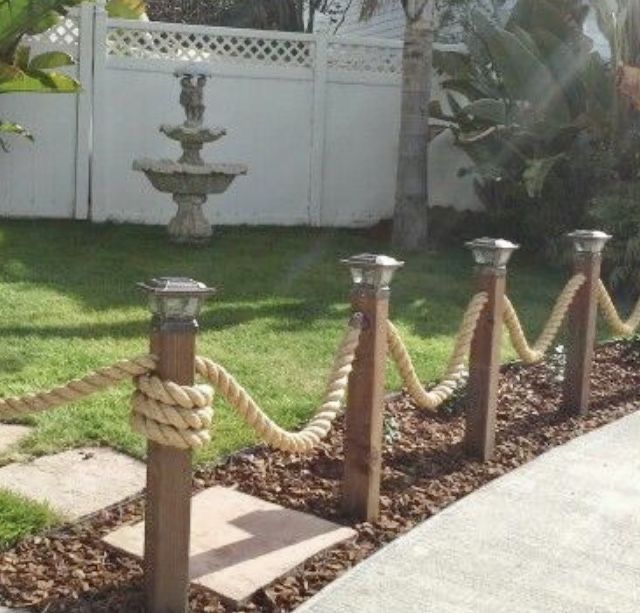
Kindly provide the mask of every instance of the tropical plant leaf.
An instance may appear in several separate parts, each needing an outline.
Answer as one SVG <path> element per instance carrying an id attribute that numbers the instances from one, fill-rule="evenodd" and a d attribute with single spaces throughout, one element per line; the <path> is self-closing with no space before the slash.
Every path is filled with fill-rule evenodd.
<path id="1" fill-rule="evenodd" d="M 581 77 L 589 61 L 589 53 L 577 50 L 571 45 L 562 41 L 558 41 L 549 48 L 549 54 L 546 58 L 546 62 L 558 83 L 562 86 L 567 100 L 571 107 L 572 116 L 585 111 L 586 103 L 584 88 Z M 553 35 L 548 33 L 538 33 L 537 40 L 541 41 L 541 46 L 545 45 L 543 41 L 552 39 Z"/>
<path id="2" fill-rule="evenodd" d="M 18 135 L 26 138 L 33 141 L 33 136 L 26 128 L 19 124 L 14 122 L 4 120 L 0 120 L 0 133 Z"/>
<path id="3" fill-rule="evenodd" d="M 482 84 L 472 78 L 468 79 L 448 79 L 441 82 L 442 88 L 451 91 L 457 92 L 463 95 L 470 100 L 478 98 L 486 98 L 491 97 L 493 92 L 485 89 Z"/>
<path id="4" fill-rule="evenodd" d="M 507 21 L 506 28 L 512 32 L 515 27 L 519 27 L 526 31 L 543 30 L 553 33 L 556 37 L 562 40 L 581 35 L 581 27 L 589 11 L 589 7 L 586 3 L 561 0 L 519 0 Z"/>
<path id="5" fill-rule="evenodd" d="M 0 94 L 15 93 L 77 93 L 80 89 L 80 85 L 76 80 L 69 76 L 61 73 L 34 70 L 27 73 L 14 66 L 5 64 L 0 64 Z"/>
<path id="6" fill-rule="evenodd" d="M 519 40 L 533 55 L 541 61 L 544 59 L 541 56 L 539 48 L 537 47 L 536 42 L 531 34 L 520 27 L 520 26 L 516 25 L 511 30 L 516 36 Z"/>
<path id="7" fill-rule="evenodd" d="M 520 41 L 516 35 L 495 25 L 479 11 L 475 11 L 472 18 L 476 33 L 484 42 L 489 50 L 495 68 L 500 75 L 509 96 L 515 100 L 529 101 L 541 112 L 553 107 L 555 115 L 561 123 L 569 121 L 570 114 L 561 89 L 546 66 Z"/>
<path id="8" fill-rule="evenodd" d="M 566 157 L 564 153 L 553 156 L 544 158 L 527 160 L 525 169 L 522 176 L 527 193 L 529 197 L 534 198 L 540 195 L 547 177 L 550 172 L 558 161 Z"/>
<path id="9" fill-rule="evenodd" d="M 43 31 L 42 28 L 47 29 L 47 23 L 51 23 L 54 18 L 58 20 L 59 16 L 65 14 L 68 8 L 80 4 L 83 0 L 0 0 L 0 59 L 6 62 L 10 61 L 14 50 L 22 35 Z"/>
<path id="10" fill-rule="evenodd" d="M 63 52 L 54 51 L 36 55 L 28 64 L 28 71 L 39 70 L 47 70 L 71 65 L 75 64 L 73 57 L 68 54 Z"/>
<path id="11" fill-rule="evenodd" d="M 475 101 L 462 108 L 461 112 L 473 118 L 482 120 L 492 124 L 505 125 L 507 122 L 507 113 L 505 101 L 501 100 L 483 98 Z"/>
<path id="12" fill-rule="evenodd" d="M 471 75 L 473 71 L 473 67 L 471 62 L 471 58 L 468 52 L 461 51 L 460 49 L 452 49 L 444 47 L 434 47 L 433 52 L 433 67 L 438 72 L 455 78 L 462 79 Z"/>
<path id="13" fill-rule="evenodd" d="M 460 104 L 456 99 L 450 92 L 446 92 L 447 101 L 450 107 L 455 115 L 460 115 L 462 110 L 462 106 Z"/>
<path id="14" fill-rule="evenodd" d="M 45 14 L 35 23 L 29 26 L 25 31 L 26 34 L 31 35 L 36 35 L 45 32 L 58 24 L 61 18 L 64 13 L 51 10 Z"/>

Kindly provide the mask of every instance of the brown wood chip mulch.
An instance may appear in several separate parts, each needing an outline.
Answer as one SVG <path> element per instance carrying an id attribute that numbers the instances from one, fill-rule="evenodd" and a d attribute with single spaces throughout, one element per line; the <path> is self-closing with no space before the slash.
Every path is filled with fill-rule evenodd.
<path id="1" fill-rule="evenodd" d="M 465 458 L 461 445 L 464 427 L 459 408 L 449 406 L 449 414 L 433 416 L 415 409 L 406 397 L 389 402 L 386 413 L 386 438 L 382 492 L 382 515 L 378 524 L 357 524 L 358 538 L 308 561 L 304 566 L 256 595 L 243 611 L 289 611 L 383 545 L 489 481 L 525 463 L 549 449 L 634 411 L 640 398 L 640 344 L 636 342 L 617 342 L 598 347 L 592 382 L 592 408 L 587 418 L 566 417 L 558 411 L 562 385 L 554 368 L 546 363 L 533 366 L 505 365 L 500 383 L 496 458 L 484 465 Z M 140 498 L 102 512 L 77 524 L 65 526 L 47 535 L 29 538 L 0 555 L 0 602 L 48 613 L 98 611 L 141 612 L 141 567 L 138 562 L 103 545 L 101 537 L 119 525 L 141 520 L 143 503 Z M 291 455 L 262 448 L 233 455 L 222 465 L 199 470 L 194 474 L 194 492 L 214 484 L 236 487 L 243 492 L 295 509 L 347 524 L 339 514 L 340 484 L 342 465 L 342 426 L 340 422 L 325 445 L 307 456 Z M 191 608 L 196 612 L 230 611 L 211 594 L 193 587 L 190 593 Z"/>

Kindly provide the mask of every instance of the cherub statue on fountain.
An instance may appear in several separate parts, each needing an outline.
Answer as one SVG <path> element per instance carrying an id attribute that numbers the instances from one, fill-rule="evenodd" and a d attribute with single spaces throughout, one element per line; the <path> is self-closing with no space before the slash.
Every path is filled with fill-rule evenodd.
<path id="1" fill-rule="evenodd" d="M 181 85 L 182 89 L 179 100 L 185 111 L 186 117 L 185 125 L 191 127 L 199 127 L 202 125 L 205 108 L 204 101 L 204 85 L 206 84 L 207 76 L 201 74 L 197 76 L 189 74 L 184 74 L 181 79 Z"/>

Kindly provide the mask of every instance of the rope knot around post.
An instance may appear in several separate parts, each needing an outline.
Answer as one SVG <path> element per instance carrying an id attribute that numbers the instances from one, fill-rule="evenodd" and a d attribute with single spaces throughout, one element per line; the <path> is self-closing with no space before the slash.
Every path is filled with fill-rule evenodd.
<path id="1" fill-rule="evenodd" d="M 162 381 L 158 376 L 146 374 L 137 377 L 133 380 L 137 388 L 132 397 L 131 425 L 134 430 L 148 439 L 163 445 L 181 449 L 193 449 L 201 447 L 210 442 L 210 429 L 213 417 L 213 404 L 214 390 L 209 385 L 182 386 L 170 381 Z"/>

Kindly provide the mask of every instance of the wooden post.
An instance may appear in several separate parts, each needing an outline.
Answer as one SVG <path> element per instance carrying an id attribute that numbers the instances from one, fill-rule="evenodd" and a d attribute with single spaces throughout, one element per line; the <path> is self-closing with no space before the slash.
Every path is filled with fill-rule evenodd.
<path id="1" fill-rule="evenodd" d="M 480 316 L 470 349 L 470 366 L 466 412 L 465 447 L 469 455 L 484 462 L 490 459 L 494 454 L 497 401 L 497 389 L 501 356 L 501 346 L 506 278 L 506 265 L 511 255 L 517 246 L 507 241 L 491 239 L 478 239 L 467 244 L 472 250 L 476 264 L 476 279 L 477 291 L 485 291 L 488 295 L 488 301 Z"/>
<path id="2" fill-rule="evenodd" d="M 586 415 L 589 407 L 590 383 L 596 335 L 597 313 L 597 286 L 600 276 L 602 251 L 610 237 L 603 232 L 578 230 L 568 235 L 573 242 L 574 249 L 573 274 L 583 274 L 586 280 L 576 294 L 569 311 L 569 331 L 567 357 L 563 387 L 563 398 L 562 407 L 567 413 L 575 415 Z"/>
<path id="3" fill-rule="evenodd" d="M 343 489 L 343 512 L 357 521 L 375 521 L 379 514 L 379 506 L 384 416 L 384 397 L 387 349 L 387 325 L 390 289 L 389 285 L 394 273 L 403 263 L 387 257 L 365 254 L 342 261 L 350 267 L 353 279 L 351 302 L 353 311 L 362 313 L 364 317 L 363 329 L 349 381 L 344 444 L 345 454 Z"/>
<path id="4" fill-rule="evenodd" d="M 191 508 L 191 451 L 180 450 L 149 441 L 147 455 L 147 487 L 146 491 L 144 564 L 146 596 L 146 610 L 150 613 L 187 613 L 188 607 L 190 522 Z M 196 317 L 204 297 L 212 292 L 203 285 L 188 279 L 156 279 L 142 286 L 150 294 L 150 304 L 153 314 L 151 340 L 151 350 L 158 358 L 157 374 L 164 380 L 170 380 L 182 385 L 194 385 L 195 338 L 198 327 Z"/>

